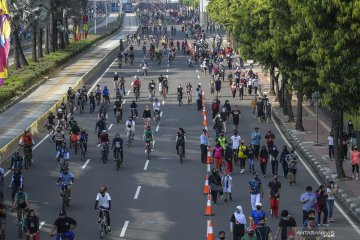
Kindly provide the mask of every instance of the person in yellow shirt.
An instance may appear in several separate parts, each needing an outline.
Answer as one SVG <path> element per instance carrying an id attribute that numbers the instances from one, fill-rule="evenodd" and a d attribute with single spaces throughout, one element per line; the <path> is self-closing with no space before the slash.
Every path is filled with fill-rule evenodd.
<path id="1" fill-rule="evenodd" d="M 240 173 L 244 173 L 245 171 L 245 165 L 247 157 L 248 148 L 245 144 L 245 141 L 243 140 L 242 139 L 239 147 L 238 150 L 238 158 L 240 162 Z"/>

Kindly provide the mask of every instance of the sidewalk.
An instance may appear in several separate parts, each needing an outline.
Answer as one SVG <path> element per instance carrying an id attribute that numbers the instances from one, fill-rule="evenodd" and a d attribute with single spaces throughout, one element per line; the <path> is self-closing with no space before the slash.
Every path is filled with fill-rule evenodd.
<path id="1" fill-rule="evenodd" d="M 343 164 L 345 174 L 349 177 L 344 180 L 337 180 L 335 161 L 329 159 L 328 154 L 327 138 L 329 135 L 331 123 L 329 117 L 323 112 L 319 110 L 319 140 L 320 146 L 314 146 L 316 139 L 316 120 L 315 107 L 309 107 L 308 103 L 304 101 L 303 108 L 303 124 L 305 131 L 301 132 L 295 130 L 295 122 L 288 122 L 288 117 L 283 114 L 283 109 L 281 109 L 278 102 L 274 102 L 275 96 L 268 96 L 268 97 L 272 103 L 273 116 L 273 120 L 277 121 L 286 136 L 293 146 L 295 146 L 298 153 L 303 156 L 310 166 L 315 170 L 325 185 L 332 179 L 339 187 L 339 193 L 337 196 L 337 200 L 347 207 L 350 212 L 360 221 L 360 194 L 359 181 L 351 179 L 351 160 L 345 160 Z M 269 92 L 270 85 L 269 76 L 265 76 L 261 71 L 260 67 L 254 65 L 254 71 L 259 74 L 261 89 L 263 93 Z M 293 112 L 296 119 L 297 107 L 297 100 L 293 98 L 292 103 Z"/>

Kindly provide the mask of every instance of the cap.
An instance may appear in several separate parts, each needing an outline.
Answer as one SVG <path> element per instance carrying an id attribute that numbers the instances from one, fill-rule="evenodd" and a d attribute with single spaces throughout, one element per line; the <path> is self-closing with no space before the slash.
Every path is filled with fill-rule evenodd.
<path id="1" fill-rule="evenodd" d="M 241 206 L 237 206 L 236 209 L 241 210 L 242 210 L 242 207 Z"/>
<path id="2" fill-rule="evenodd" d="M 248 229 L 247 227 L 247 232 L 253 232 L 255 230 L 251 227 L 249 227 Z"/>
<path id="3" fill-rule="evenodd" d="M 261 206 L 263 205 L 259 202 L 255 204 L 257 205 L 255 206 Z"/>
<path id="4" fill-rule="evenodd" d="M 59 212 L 59 216 L 65 216 L 66 214 L 64 210 L 60 210 Z"/>

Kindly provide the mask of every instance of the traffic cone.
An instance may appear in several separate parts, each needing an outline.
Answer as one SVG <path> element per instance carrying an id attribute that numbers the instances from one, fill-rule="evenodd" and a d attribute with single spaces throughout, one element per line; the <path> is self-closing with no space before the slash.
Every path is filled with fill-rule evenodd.
<path id="1" fill-rule="evenodd" d="M 207 236 L 207 240 L 214 240 L 214 236 L 212 222 L 213 221 L 209 220 L 208 232 Z"/>
<path id="2" fill-rule="evenodd" d="M 211 200 L 210 194 L 208 194 L 207 203 L 205 212 L 205 216 L 212 216 L 214 215 L 212 211 Z"/>
<path id="3" fill-rule="evenodd" d="M 208 175 L 206 175 L 206 178 L 204 188 L 203 194 L 209 194 L 210 192 L 210 188 L 208 182 Z"/>
<path id="4" fill-rule="evenodd" d="M 203 109 L 202 115 L 205 116 L 206 116 L 206 110 L 204 106 Z"/>
<path id="5" fill-rule="evenodd" d="M 208 147 L 207 158 L 207 164 L 212 164 L 213 163 L 212 160 L 211 154 L 210 147 Z"/>
<path id="6" fill-rule="evenodd" d="M 206 126 L 208 125 L 206 115 L 204 116 L 203 125 Z"/>

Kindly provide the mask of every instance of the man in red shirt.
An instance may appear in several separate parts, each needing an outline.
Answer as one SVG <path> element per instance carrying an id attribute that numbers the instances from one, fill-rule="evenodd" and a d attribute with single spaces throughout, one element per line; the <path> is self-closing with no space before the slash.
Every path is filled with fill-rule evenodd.
<path id="1" fill-rule="evenodd" d="M 138 89 L 138 92 L 140 95 L 140 91 L 141 83 L 139 79 L 140 78 L 136 78 L 133 83 L 133 92 L 135 96 L 136 89 Z"/>
<path id="2" fill-rule="evenodd" d="M 274 144 L 275 136 L 271 131 L 269 128 L 268 131 L 266 135 L 265 136 L 266 141 L 267 143 L 268 151 L 270 151 L 270 150 L 273 146 Z"/>
<path id="3" fill-rule="evenodd" d="M 25 130 L 23 134 L 22 134 L 20 138 L 19 145 L 23 146 L 24 148 L 24 156 L 26 151 L 29 151 L 30 157 L 31 160 L 32 158 L 32 146 L 36 144 L 35 143 L 32 134 L 29 130 Z"/>

